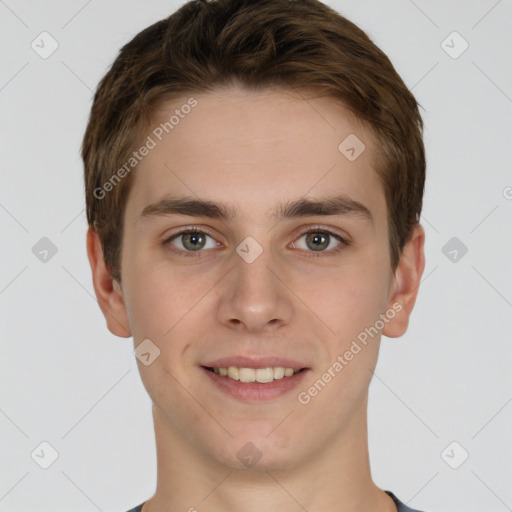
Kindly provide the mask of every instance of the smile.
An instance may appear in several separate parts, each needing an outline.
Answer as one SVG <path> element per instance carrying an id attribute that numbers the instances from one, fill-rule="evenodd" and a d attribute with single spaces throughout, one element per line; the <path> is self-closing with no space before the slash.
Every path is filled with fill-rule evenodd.
<path id="1" fill-rule="evenodd" d="M 253 368 L 230 366 L 229 367 L 207 368 L 210 371 L 233 380 L 248 383 L 253 382 L 264 383 L 268 383 L 285 378 L 289 377 L 302 370 L 294 370 L 293 368 L 277 366 L 279 367 Z"/>
<path id="2" fill-rule="evenodd" d="M 290 367 L 281 366 L 253 368 L 233 366 L 218 367 L 214 366 L 200 366 L 204 374 L 222 394 L 243 402 L 257 402 L 275 399 L 284 396 L 300 385 L 309 373 L 309 368 L 294 369 Z"/>

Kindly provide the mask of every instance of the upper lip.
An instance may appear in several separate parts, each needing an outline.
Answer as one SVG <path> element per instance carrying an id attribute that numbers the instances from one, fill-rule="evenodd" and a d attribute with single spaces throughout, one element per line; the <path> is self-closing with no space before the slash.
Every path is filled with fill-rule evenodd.
<path id="1" fill-rule="evenodd" d="M 258 357 L 236 356 L 227 356 L 206 363 L 201 366 L 212 368 L 227 368 L 231 366 L 235 367 L 250 368 L 256 369 L 260 368 L 277 367 L 292 368 L 295 370 L 300 370 L 308 367 L 307 365 L 294 360 L 278 357 Z"/>

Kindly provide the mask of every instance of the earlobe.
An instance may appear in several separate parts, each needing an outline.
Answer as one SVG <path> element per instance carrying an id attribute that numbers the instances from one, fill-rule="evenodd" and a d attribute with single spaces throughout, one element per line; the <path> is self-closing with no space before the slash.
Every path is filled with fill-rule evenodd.
<path id="1" fill-rule="evenodd" d="M 88 258 L 90 263 L 94 288 L 98 303 L 103 314 L 106 320 L 109 331 L 113 334 L 120 337 L 131 337 L 131 332 L 121 287 L 118 282 L 112 279 L 110 271 L 105 262 L 99 236 L 89 226 L 86 241 Z"/>
<path id="2" fill-rule="evenodd" d="M 388 306 L 389 309 L 393 309 L 396 313 L 394 317 L 387 323 L 382 332 L 385 336 L 392 337 L 398 337 L 403 335 L 407 331 L 410 316 L 412 312 L 417 296 L 419 290 L 419 286 L 425 265 L 424 246 L 425 234 L 423 228 L 418 224 L 414 229 L 410 240 L 404 247 L 394 277 L 393 291 Z"/>

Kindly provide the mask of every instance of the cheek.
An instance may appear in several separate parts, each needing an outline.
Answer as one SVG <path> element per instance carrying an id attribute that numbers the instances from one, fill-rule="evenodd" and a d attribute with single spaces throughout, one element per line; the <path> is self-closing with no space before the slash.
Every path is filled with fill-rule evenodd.
<path id="1" fill-rule="evenodd" d="M 385 312 L 387 304 L 386 276 L 381 268 L 365 265 L 364 271 L 356 272 L 353 266 L 345 273 L 339 273 L 336 278 L 331 278 L 326 286 L 311 293 L 314 303 L 311 307 L 329 328 L 331 332 L 324 330 L 323 343 L 325 350 L 325 356 L 318 368 L 314 380 L 307 385 L 315 386 L 316 378 L 328 383 L 315 401 L 318 410 L 331 409 L 334 424 L 343 421 L 346 410 L 357 408 L 367 391 L 378 357 L 381 330 L 377 324 L 381 314 Z M 333 406 L 336 402 L 340 407 Z"/>
<path id="2" fill-rule="evenodd" d="M 304 298 L 305 302 L 311 311 L 329 327 L 330 331 L 336 333 L 341 342 L 345 342 L 355 336 L 363 329 L 374 323 L 387 306 L 387 277 L 381 265 L 366 260 L 363 265 L 348 265 L 326 275 L 313 277 L 303 280 L 297 295 Z"/>
<path id="3" fill-rule="evenodd" d="M 178 273 L 167 260 L 155 262 L 140 255 L 127 262 L 127 291 L 126 295 L 127 308 L 131 323 L 133 335 L 136 340 L 148 338 L 153 340 L 167 351 L 180 348 L 178 342 L 169 343 L 172 338 L 184 338 L 180 333 L 190 328 L 190 324 L 203 311 L 204 305 L 207 301 L 202 301 L 215 286 L 219 278 L 211 272 L 194 272 L 192 267 L 182 268 Z"/>
<path id="4" fill-rule="evenodd" d="M 124 286 L 124 295 L 133 335 L 136 343 L 146 338 L 158 340 L 162 338 L 178 319 L 173 318 L 179 314 L 176 304 L 180 304 L 177 299 L 180 287 L 172 284 L 172 279 L 170 275 L 144 259 L 140 253 L 132 252 L 124 260 L 123 276 Z"/>

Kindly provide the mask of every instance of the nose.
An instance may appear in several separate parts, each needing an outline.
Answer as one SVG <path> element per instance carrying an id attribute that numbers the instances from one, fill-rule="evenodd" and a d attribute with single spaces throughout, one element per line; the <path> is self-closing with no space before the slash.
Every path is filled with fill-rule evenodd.
<path id="1" fill-rule="evenodd" d="M 219 291 L 220 295 L 217 312 L 219 321 L 233 329 L 244 330 L 252 333 L 273 330 L 290 323 L 294 311 L 291 291 L 287 288 L 284 269 L 280 268 L 277 261 L 273 259 L 270 250 L 264 250 L 253 260 L 235 254 L 232 269 L 225 278 Z"/>

